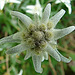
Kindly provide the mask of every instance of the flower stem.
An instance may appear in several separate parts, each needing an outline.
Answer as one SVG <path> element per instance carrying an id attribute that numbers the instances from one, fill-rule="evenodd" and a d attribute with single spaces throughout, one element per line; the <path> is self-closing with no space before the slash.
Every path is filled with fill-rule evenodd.
<path id="1" fill-rule="evenodd" d="M 49 55 L 49 65 L 52 70 L 54 74 L 55 75 L 57 75 L 56 71 L 53 66 L 51 62 L 51 59 Z"/>

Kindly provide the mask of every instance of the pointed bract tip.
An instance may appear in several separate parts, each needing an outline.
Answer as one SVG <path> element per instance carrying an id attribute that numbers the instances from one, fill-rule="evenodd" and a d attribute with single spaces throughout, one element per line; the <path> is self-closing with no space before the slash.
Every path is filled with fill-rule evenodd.
<path id="1" fill-rule="evenodd" d="M 60 60 L 56 60 L 59 62 L 61 61 L 61 58 L 58 59 Z"/>
<path id="2" fill-rule="evenodd" d="M 51 7 L 51 4 L 49 3 L 46 5 L 49 7 Z"/>
<path id="3" fill-rule="evenodd" d="M 74 31 L 75 30 L 75 26 L 71 26 L 72 31 Z"/>
<path id="4" fill-rule="evenodd" d="M 74 27 L 75 29 L 75 26 L 73 26 Z"/>
<path id="5" fill-rule="evenodd" d="M 42 73 L 43 71 L 42 67 L 38 72 L 38 70 L 34 70 L 38 73 Z"/>
<path id="6" fill-rule="evenodd" d="M 67 12 L 63 9 L 60 10 L 64 13 Z"/>
<path id="7" fill-rule="evenodd" d="M 72 59 L 71 57 L 67 58 L 70 60 L 66 63 L 70 63 Z"/>

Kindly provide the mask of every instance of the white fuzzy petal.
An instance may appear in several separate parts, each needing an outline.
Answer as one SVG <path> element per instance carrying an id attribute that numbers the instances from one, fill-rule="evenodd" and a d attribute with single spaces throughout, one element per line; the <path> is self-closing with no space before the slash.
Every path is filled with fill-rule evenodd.
<path id="1" fill-rule="evenodd" d="M 27 7 L 26 5 L 26 9 L 28 9 L 33 10 L 34 9 L 34 5 L 28 5 Z"/>
<path id="2" fill-rule="evenodd" d="M 0 3 L 0 10 L 2 10 L 5 4 L 5 3 L 6 2 L 1 0 Z"/>
<path id="3" fill-rule="evenodd" d="M 43 24 L 47 24 L 48 21 L 50 16 L 51 8 L 51 4 L 47 4 L 47 5 L 42 15 L 42 17 L 41 21 Z"/>
<path id="4" fill-rule="evenodd" d="M 71 8 L 71 4 L 66 2 L 67 3 L 64 3 L 68 9 L 69 10 L 69 14 L 71 14 L 72 10 Z"/>
<path id="5" fill-rule="evenodd" d="M 33 14 L 35 13 L 31 10 L 26 10 L 27 13 Z"/>
<path id="6" fill-rule="evenodd" d="M 22 32 L 18 32 L 14 34 L 13 35 L 13 39 L 17 39 L 21 40 Z"/>
<path id="7" fill-rule="evenodd" d="M 36 4 L 34 5 L 30 5 L 26 6 L 26 10 L 27 8 L 26 12 L 32 14 L 36 14 L 37 13 L 41 18 L 42 14 L 42 8 L 39 2 L 39 0 L 36 0 Z"/>
<path id="8" fill-rule="evenodd" d="M 65 3 L 70 3 L 71 0 L 56 0 L 55 4 L 56 3 L 57 4 L 62 2 L 63 3 L 67 2 Z"/>
<path id="9" fill-rule="evenodd" d="M 65 10 L 61 9 L 59 12 L 52 17 L 51 16 L 50 20 L 53 24 L 54 28 L 56 25 L 65 13 Z"/>
<path id="10" fill-rule="evenodd" d="M 16 11 L 11 11 L 11 15 L 15 16 L 20 19 L 23 23 L 23 25 L 24 23 L 27 28 L 32 22 L 31 18 L 27 16 L 26 15 Z"/>
<path id="11" fill-rule="evenodd" d="M 43 54 L 45 60 L 48 60 L 48 54 L 49 53 L 45 52 Z"/>
<path id="12" fill-rule="evenodd" d="M 29 50 L 27 50 L 26 55 L 24 59 L 25 60 L 26 60 L 31 57 L 32 52 Z"/>
<path id="13" fill-rule="evenodd" d="M 41 59 L 42 63 L 44 60 L 44 56 L 42 56 Z"/>
<path id="14" fill-rule="evenodd" d="M 66 62 L 64 63 L 68 63 L 73 59 L 71 57 L 67 58 L 60 54 L 60 53 L 56 48 L 56 52 L 60 55 L 61 59 L 61 61 Z"/>
<path id="15" fill-rule="evenodd" d="M 55 29 L 53 32 L 55 41 L 56 40 L 57 40 L 65 36 L 66 35 L 67 35 L 73 31 L 75 30 L 75 26 L 71 26 L 63 29 Z"/>
<path id="16" fill-rule="evenodd" d="M 21 52 L 25 50 L 27 50 L 27 48 L 24 43 L 22 44 L 20 44 L 16 46 L 11 48 L 7 51 L 5 52 L 8 54 L 20 53 Z"/>
<path id="17" fill-rule="evenodd" d="M 40 23 L 40 22 L 38 14 L 34 14 L 34 23 L 36 26 L 41 24 Z"/>
<path id="18" fill-rule="evenodd" d="M 18 75 L 22 75 L 23 74 L 23 70 L 21 69 Z"/>
<path id="19" fill-rule="evenodd" d="M 53 49 L 48 43 L 47 46 L 46 50 L 48 53 L 50 55 L 58 61 L 60 62 L 61 60 L 60 56 L 58 54 L 55 50 L 56 49 Z"/>
<path id="20" fill-rule="evenodd" d="M 57 4 L 62 2 L 60 0 L 56 0 L 55 4 L 56 3 Z"/>
<path id="21" fill-rule="evenodd" d="M 42 73 L 43 69 L 41 67 L 41 59 L 39 55 L 33 55 L 32 58 L 34 67 L 36 72 L 41 73 Z"/>
<path id="22" fill-rule="evenodd" d="M 15 0 L 9 0 L 10 3 L 21 3 L 21 1 Z"/>
<path id="23" fill-rule="evenodd" d="M 40 4 L 39 0 L 36 0 L 36 5 L 40 5 Z"/>
<path id="24" fill-rule="evenodd" d="M 0 44 L 9 43 L 16 43 L 14 42 L 19 43 L 20 43 L 20 40 L 16 39 L 13 39 L 13 35 L 5 37 L 1 39 L 0 40 Z"/>

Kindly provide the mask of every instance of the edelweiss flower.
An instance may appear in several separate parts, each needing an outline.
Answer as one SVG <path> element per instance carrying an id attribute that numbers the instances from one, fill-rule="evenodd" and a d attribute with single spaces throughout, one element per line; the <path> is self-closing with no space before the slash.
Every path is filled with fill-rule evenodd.
<path id="1" fill-rule="evenodd" d="M 5 4 L 8 3 L 20 3 L 20 1 L 16 0 L 0 0 L 0 10 L 2 10 Z"/>
<path id="2" fill-rule="evenodd" d="M 50 55 L 58 61 L 60 62 L 61 61 L 68 63 L 72 60 L 71 59 L 70 57 L 69 59 L 64 57 L 64 56 L 60 54 L 56 47 L 57 45 L 57 40 L 72 32 L 75 28 L 75 26 L 71 26 L 67 28 L 61 29 L 55 29 L 55 27 L 58 22 L 65 13 L 65 10 L 61 9 L 63 10 L 61 10 L 55 15 L 49 19 L 50 14 L 51 10 L 51 6 L 52 5 L 48 4 L 45 9 L 42 15 L 41 20 L 37 14 L 34 15 L 34 20 L 33 20 L 24 14 L 21 13 L 16 11 L 13 11 L 12 10 L 11 15 L 15 16 L 21 20 L 23 24 L 21 26 L 22 30 L 21 28 L 21 31 L 14 34 L 10 36 L 4 38 L 0 40 L 0 44 L 6 43 L 9 42 L 16 42 L 20 44 L 14 47 L 9 49 L 6 53 L 9 54 L 19 53 L 25 50 L 27 51 L 25 58 L 24 58 L 25 60 L 32 56 L 33 64 L 36 72 L 41 73 L 42 73 L 43 69 L 41 67 L 41 62 L 45 60 L 43 59 L 48 60 L 48 54 Z"/>
<path id="3" fill-rule="evenodd" d="M 42 8 L 39 2 L 39 0 L 36 0 L 36 4 L 34 5 L 30 5 L 26 6 L 26 10 L 27 8 L 26 12 L 31 14 L 35 14 L 36 13 L 40 16 L 42 16 Z"/>
<path id="4" fill-rule="evenodd" d="M 70 15 L 72 11 L 71 7 L 70 0 L 56 0 L 55 4 L 56 2 L 56 4 L 61 3 L 61 2 L 65 4 L 69 11 L 69 13 Z"/>

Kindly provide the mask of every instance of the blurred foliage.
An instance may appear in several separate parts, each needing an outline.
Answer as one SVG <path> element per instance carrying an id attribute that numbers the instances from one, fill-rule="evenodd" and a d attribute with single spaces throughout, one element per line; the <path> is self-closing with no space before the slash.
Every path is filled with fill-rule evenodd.
<path id="1" fill-rule="evenodd" d="M 72 57 L 72 61 L 68 64 L 61 62 L 57 62 L 56 60 L 51 57 L 50 56 L 51 63 L 50 61 L 46 61 L 46 60 L 43 62 L 42 63 L 43 73 L 41 74 L 36 73 L 34 69 L 32 60 L 31 58 L 25 61 L 24 60 L 25 54 L 27 53 L 23 52 L 19 55 L 10 55 L 10 56 L 5 54 L 6 50 L 11 47 L 17 44 L 5 44 L 1 46 L 0 47 L 0 75 L 17 75 L 22 68 L 23 70 L 23 75 L 55 75 L 54 72 L 56 72 L 57 74 L 58 75 L 75 75 L 75 32 L 72 32 L 72 33 L 68 35 L 63 38 L 58 40 L 58 49 L 64 56 L 68 57 L 68 56 Z M 35 4 L 35 0 L 23 0 L 21 4 L 20 5 L 16 4 L 9 4 L 9 3 L 5 5 L 3 10 L 1 11 L 0 9 L 0 38 L 4 37 L 5 36 L 10 35 L 18 31 L 19 31 L 18 19 L 13 17 L 11 17 L 10 12 L 11 10 L 15 10 L 23 13 L 31 17 L 32 19 L 33 17 L 33 15 L 31 15 L 25 12 L 25 9 L 22 9 L 27 6 L 25 5 L 30 5 Z M 43 8 L 45 7 L 48 2 L 50 2 L 52 6 L 51 8 L 52 12 L 51 10 L 51 16 L 57 13 L 60 9 L 64 9 L 66 10 L 66 14 L 65 14 L 57 25 L 56 28 L 64 28 L 70 26 L 75 25 L 75 20 L 74 22 L 75 18 L 75 1 L 73 1 L 71 2 L 72 8 L 72 14 L 68 14 L 68 10 L 64 4 L 57 4 L 57 6 L 54 2 L 56 1 L 52 0 L 40 0 L 40 2 Z M 52 66 L 55 68 L 52 69 L 51 65 Z M 54 69 L 54 71 L 52 70 Z"/>

